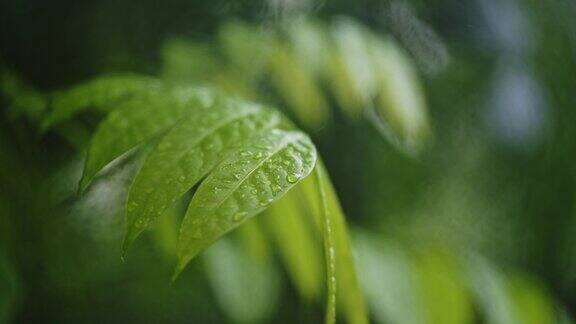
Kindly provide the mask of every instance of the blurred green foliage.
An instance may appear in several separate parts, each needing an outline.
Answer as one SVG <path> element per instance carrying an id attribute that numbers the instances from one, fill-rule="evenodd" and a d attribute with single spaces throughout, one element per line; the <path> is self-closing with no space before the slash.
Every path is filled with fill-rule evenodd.
<path id="1" fill-rule="evenodd" d="M 100 176 L 82 199 L 74 195 L 88 139 L 107 111 L 83 111 L 41 133 L 48 104 L 87 99 L 81 92 L 67 99 L 64 90 L 100 73 L 157 75 L 163 81 L 207 85 L 248 99 L 279 106 L 311 135 L 325 162 L 351 226 L 356 259 L 372 322 L 386 323 L 570 323 L 576 308 L 576 222 L 574 174 L 576 139 L 576 7 L 569 1 L 538 0 L 396 1 L 213 1 L 85 1 L 56 0 L 52 2 L 11 0 L 0 2 L 0 54 L 2 58 L 0 133 L 0 322 L 232 322 L 317 323 L 323 320 L 324 265 L 319 260 L 321 242 L 315 212 L 277 203 L 256 221 L 245 224 L 195 262 L 176 284 L 168 286 L 181 207 L 156 225 L 152 234 L 139 241 L 125 264 L 119 260 L 123 222 L 123 199 L 134 172 L 133 159 L 122 160 Z M 286 199 L 309 199 L 313 195 L 303 189 L 291 192 Z M 102 92 L 123 91 L 117 85 Z"/>

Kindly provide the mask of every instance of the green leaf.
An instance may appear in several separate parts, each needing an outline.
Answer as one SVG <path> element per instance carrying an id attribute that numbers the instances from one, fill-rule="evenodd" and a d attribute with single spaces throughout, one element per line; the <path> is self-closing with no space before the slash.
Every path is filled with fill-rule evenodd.
<path id="1" fill-rule="evenodd" d="M 402 323 L 419 324 L 426 323 L 424 311 L 425 307 L 417 290 L 417 284 L 416 268 L 410 259 L 408 254 L 398 243 L 380 239 L 376 236 L 362 232 L 354 232 L 355 246 L 358 253 L 358 263 L 365 292 L 377 323 L 392 323 L 397 324 Z"/>
<path id="2" fill-rule="evenodd" d="M 46 130 L 57 124 L 69 119 L 86 109 L 96 109 L 106 112 L 113 108 L 115 103 L 139 93 L 145 93 L 154 90 L 159 90 L 161 85 L 160 81 L 152 77 L 133 74 L 118 74 L 101 76 L 67 90 L 54 93 L 51 99 L 51 110 L 42 123 L 42 129 Z"/>
<path id="3" fill-rule="evenodd" d="M 341 207 L 335 190 L 322 163 L 318 163 L 317 168 L 321 168 L 321 172 L 317 179 L 316 183 L 303 181 L 302 186 L 307 193 L 306 197 L 310 200 L 309 205 L 322 206 L 323 202 L 317 200 L 317 197 L 325 197 L 325 207 L 314 209 L 319 213 L 318 218 L 328 217 L 333 228 L 333 246 L 327 248 L 334 250 L 335 258 L 336 280 L 338 284 L 337 296 L 339 302 L 343 308 L 344 314 L 348 323 L 359 324 L 363 324 L 368 323 L 368 317 L 363 295 L 362 291 L 360 287 L 354 263 L 349 234 L 344 214 Z M 324 190 L 324 194 L 319 193 L 319 190 Z M 326 216 L 322 215 L 325 208 L 325 212 Z M 327 222 L 324 220 L 321 224 Z"/>
<path id="4" fill-rule="evenodd" d="M 315 147 L 307 136 L 298 131 L 283 131 L 275 129 L 264 134 L 232 154 L 210 174 L 200 186 L 192 200 L 183 222 L 180 233 L 178 255 L 179 260 L 176 268 L 175 277 L 182 271 L 188 262 L 202 250 L 210 245 L 223 235 L 240 225 L 245 220 L 261 212 L 281 197 L 298 182 L 309 174 L 314 167 L 317 157 Z"/>
<path id="5" fill-rule="evenodd" d="M 111 112 L 98 127 L 91 140 L 83 174 L 80 183 L 80 192 L 84 191 L 96 173 L 115 159 L 140 144 L 155 137 L 172 126 L 179 120 L 194 110 L 209 107 L 213 102 L 213 96 L 208 91 L 185 87 L 179 87 L 142 97 L 135 97 L 119 104 L 117 109 Z"/>
<path id="6" fill-rule="evenodd" d="M 260 262 L 251 257 L 235 237 L 224 237 L 206 251 L 204 260 L 207 266 L 207 275 L 217 301 L 233 323 L 267 323 L 277 307 L 280 298 L 281 278 L 280 273 L 273 263 L 265 262 Z"/>
<path id="7" fill-rule="evenodd" d="M 323 223 L 323 233 L 326 268 L 327 286 L 327 300 L 325 320 L 326 324 L 334 324 L 336 321 L 336 293 L 337 289 L 336 282 L 336 257 L 334 249 L 335 245 L 334 238 L 333 217 L 329 208 L 325 188 L 323 170 L 318 166 L 315 173 L 319 189 L 319 196 L 321 203 L 321 212 Z"/>
<path id="8" fill-rule="evenodd" d="M 307 212 L 305 207 L 300 199 L 298 190 L 302 183 L 300 183 L 295 189 L 287 193 L 284 197 L 274 204 L 266 211 L 266 215 L 262 218 L 271 234 L 271 238 L 275 241 L 279 251 L 280 257 L 287 268 L 288 274 L 296 286 L 297 290 L 305 300 L 311 300 L 318 297 L 320 294 L 323 267 L 321 263 L 321 248 L 314 238 L 314 234 L 318 232 L 310 225 L 313 224 L 311 219 L 305 219 L 309 216 L 314 216 L 312 212 Z M 307 178 L 304 182 L 311 178 Z"/>
<path id="9" fill-rule="evenodd" d="M 251 104 L 235 100 L 219 100 L 211 109 L 201 113 L 193 113 L 182 119 L 162 137 L 155 149 L 150 153 L 136 177 L 129 193 L 126 216 L 127 228 L 123 250 L 125 251 L 138 235 L 160 216 L 166 209 L 210 172 L 227 154 L 236 149 L 244 142 L 263 131 L 279 125 L 282 118 L 278 113 L 255 104 Z"/>

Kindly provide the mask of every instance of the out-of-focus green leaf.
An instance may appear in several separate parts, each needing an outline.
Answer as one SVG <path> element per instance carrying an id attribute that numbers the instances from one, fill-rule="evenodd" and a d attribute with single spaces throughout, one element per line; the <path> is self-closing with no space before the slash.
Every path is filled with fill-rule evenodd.
<path id="1" fill-rule="evenodd" d="M 377 114 L 371 118 L 378 128 L 393 141 L 397 142 L 401 147 L 411 152 L 417 152 L 421 147 L 430 134 L 430 128 L 425 96 L 415 67 L 407 55 L 397 44 L 390 39 L 384 39 L 372 37 L 372 53 L 373 69 L 379 77 L 377 85 L 379 89 L 374 108 Z"/>
<path id="2" fill-rule="evenodd" d="M 474 317 L 472 302 L 467 289 L 466 283 L 460 270 L 461 268 L 454 258 L 449 254 L 439 248 L 437 249 L 428 249 L 417 254 L 414 259 L 413 266 L 416 270 L 416 274 L 418 286 L 418 292 L 425 306 L 424 313 L 427 323 L 462 324 L 473 323 Z"/>
<path id="3" fill-rule="evenodd" d="M 335 22 L 331 31 L 334 39 L 335 46 L 335 54 L 338 57 L 333 60 L 333 76 L 340 79 L 333 81 L 335 96 L 340 99 L 340 105 L 351 118 L 358 118 L 363 110 L 369 107 L 377 89 L 379 76 L 373 65 L 370 54 L 370 46 L 369 39 L 373 35 L 361 25 L 353 20 L 346 18 L 340 18 Z M 350 89 L 343 89 L 345 87 Z"/>
<path id="4" fill-rule="evenodd" d="M 133 74 L 118 74 L 116 75 L 107 75 L 95 78 L 87 82 L 79 84 L 71 89 L 54 93 L 51 98 L 49 114 L 45 118 L 42 124 L 42 129 L 46 130 L 57 124 L 69 119 L 75 115 L 89 108 L 106 112 L 114 108 L 114 104 L 121 100 L 137 94 L 141 94 L 160 89 L 160 82 L 156 79 L 152 77 Z"/>
<path id="5" fill-rule="evenodd" d="M 265 263 L 271 261 L 271 248 L 269 239 L 266 234 L 260 218 L 252 218 L 244 223 L 244 224 L 237 229 L 238 238 L 244 247 L 248 255 L 257 262 Z"/>
<path id="6" fill-rule="evenodd" d="M 301 64 L 290 47 L 282 42 L 276 41 L 271 43 L 271 51 L 268 64 L 271 81 L 274 85 L 278 94 L 301 122 L 308 127 L 317 129 L 324 124 L 329 115 L 329 109 L 325 98 L 310 72 Z"/>
<path id="7" fill-rule="evenodd" d="M 135 179 L 128 196 L 126 219 L 127 223 L 124 250 L 135 240 L 137 236 L 161 215 L 166 209 L 210 172 L 227 154 L 236 149 L 244 142 L 264 131 L 279 125 L 281 121 L 281 116 L 258 105 L 246 103 L 234 100 L 220 100 L 208 110 L 200 114 L 191 114 L 181 120 L 164 135 L 155 148 L 146 159 Z"/>
<path id="8" fill-rule="evenodd" d="M 510 282 L 511 297 L 513 301 L 515 308 L 521 323 L 526 324 L 549 324 L 556 323 L 555 305 L 551 297 L 543 288 L 540 283 L 523 275 L 515 275 L 511 277 Z"/>
<path id="9" fill-rule="evenodd" d="M 516 312 L 514 302 L 512 298 L 510 287 L 505 276 L 485 260 L 479 256 L 475 256 L 470 258 L 467 265 L 468 271 L 468 278 L 472 292 L 481 311 L 489 324 L 517 324 L 522 323 L 518 313 Z"/>
<path id="10" fill-rule="evenodd" d="M 199 187 L 191 202 L 181 227 L 178 253 L 179 259 L 175 274 L 180 273 L 188 262 L 202 250 L 226 233 L 236 227 L 249 218 L 261 212 L 281 197 L 298 182 L 310 173 L 316 162 L 316 150 L 309 138 L 300 132 L 292 131 L 288 132 L 275 129 L 265 133 L 232 154 L 211 173 Z"/>
<path id="11" fill-rule="evenodd" d="M 379 239 L 373 235 L 362 232 L 358 232 L 353 235 L 358 258 L 358 267 L 362 284 L 372 311 L 378 323 L 409 324 L 422 324 L 426 323 L 424 311 L 425 307 L 418 291 L 416 269 L 410 261 L 408 254 L 393 242 Z"/>
<path id="12" fill-rule="evenodd" d="M 32 119 L 38 119 L 45 110 L 47 106 L 47 100 L 43 95 L 28 85 L 14 73 L 10 71 L 0 71 L 0 93 L 8 102 L 12 115 L 16 117 L 21 116 L 25 116 Z"/>
<path id="13" fill-rule="evenodd" d="M 216 297 L 227 316 L 235 323 L 263 323 L 269 321 L 278 304 L 280 288 L 280 275 L 272 263 L 264 262 L 259 262 L 251 257 L 233 237 L 227 237 L 220 240 L 206 251 L 205 256 L 208 277 Z"/>
<path id="14" fill-rule="evenodd" d="M 173 38 L 168 40 L 163 44 L 162 51 L 162 60 L 163 62 L 161 76 L 167 80 L 178 82 L 206 81 L 209 75 L 218 69 L 220 63 L 215 55 L 213 47 L 208 44 L 193 42 L 179 38 Z"/>
<path id="15" fill-rule="evenodd" d="M 298 198 L 300 183 L 295 189 L 288 193 L 281 199 L 270 207 L 262 218 L 266 223 L 268 229 L 279 250 L 280 256 L 287 268 L 289 274 L 302 297 L 309 300 L 319 297 L 320 293 L 323 267 L 321 263 L 321 258 L 320 247 L 318 243 L 314 238 L 313 234 L 319 232 L 310 227 L 311 220 L 304 218 L 315 214 L 305 210 L 304 206 Z M 309 181 L 308 178 L 302 181 Z"/>
<path id="16" fill-rule="evenodd" d="M 213 95 L 208 92 L 194 88 L 180 87 L 147 96 L 133 98 L 119 104 L 117 109 L 111 112 L 98 127 L 91 140 L 83 174 L 80 183 L 80 190 L 83 191 L 98 172 L 115 159 L 140 144 L 160 134 L 192 111 L 208 107 L 213 103 Z"/>
<path id="17" fill-rule="evenodd" d="M 236 20 L 226 22 L 218 31 L 218 40 L 224 56 L 228 60 L 229 64 L 242 73 L 247 79 L 251 79 L 260 73 L 265 66 L 269 48 L 269 42 L 271 35 L 258 27 Z"/>

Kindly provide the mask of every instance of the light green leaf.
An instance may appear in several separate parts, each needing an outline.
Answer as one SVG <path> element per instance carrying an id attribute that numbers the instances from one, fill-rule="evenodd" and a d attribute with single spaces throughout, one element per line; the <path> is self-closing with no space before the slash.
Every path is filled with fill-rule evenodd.
<path id="1" fill-rule="evenodd" d="M 379 92 L 375 104 L 369 112 L 374 115 L 368 115 L 379 131 L 400 147 L 410 153 L 417 153 L 431 134 L 430 125 L 424 91 L 415 65 L 401 47 L 392 40 L 372 37 L 372 53 L 373 69 L 379 77 L 378 82 Z"/>
<path id="2" fill-rule="evenodd" d="M 419 293 L 425 306 L 426 323 L 463 324 L 474 323 L 474 312 L 471 297 L 466 286 L 460 266 L 452 255 L 440 248 L 432 248 L 428 247 L 425 251 L 420 251 L 413 260 L 413 266 L 416 270 L 419 286 Z"/>
<path id="3" fill-rule="evenodd" d="M 298 291 L 305 300 L 311 300 L 317 298 L 320 294 L 323 267 L 321 263 L 321 247 L 313 236 L 319 231 L 314 231 L 312 220 L 305 217 L 315 215 L 305 209 L 300 199 L 298 190 L 301 184 L 299 184 L 296 188 L 288 193 L 281 199 L 266 210 L 266 215 L 262 218 L 271 234 L 271 237 L 275 242 L 278 248 L 280 256 L 287 268 L 288 274 L 292 279 Z"/>
<path id="4" fill-rule="evenodd" d="M 273 263 L 259 262 L 250 256 L 234 237 L 224 237 L 206 251 L 204 260 L 207 266 L 207 275 L 217 300 L 227 316 L 235 323 L 268 323 L 278 304 L 280 295 L 281 281 L 280 273 Z"/>
<path id="5" fill-rule="evenodd" d="M 178 252 L 179 259 L 175 274 L 176 277 L 191 259 L 223 235 L 240 225 L 245 220 L 261 212 L 281 197 L 298 182 L 309 174 L 314 167 L 317 157 L 315 147 L 307 136 L 298 131 L 283 131 L 275 129 L 267 132 L 231 155 L 210 174 L 200 186 L 192 200 L 181 227 Z"/>
<path id="6" fill-rule="evenodd" d="M 327 300 L 325 320 L 325 324 L 334 324 L 336 321 L 336 294 L 337 290 L 336 275 L 336 257 L 334 249 L 335 245 L 334 238 L 333 217 L 329 208 L 325 189 L 323 169 L 316 167 L 315 173 L 318 184 L 319 192 L 319 198 L 321 202 L 321 212 L 323 223 L 323 237 L 326 267 L 327 289 Z"/>
<path id="7" fill-rule="evenodd" d="M 408 324 L 426 324 L 424 312 L 425 308 L 417 289 L 416 268 L 410 259 L 408 253 L 397 243 L 380 239 L 376 236 L 361 232 L 355 232 L 354 240 L 358 255 L 358 263 L 363 285 L 369 303 L 377 323 Z"/>
<path id="8" fill-rule="evenodd" d="M 292 49 L 287 45 L 279 41 L 271 42 L 271 51 L 268 64 L 270 79 L 272 83 L 276 88 L 279 95 L 300 121 L 308 127 L 314 129 L 320 128 L 326 121 L 330 114 L 330 111 L 325 97 L 313 76 L 300 61 Z"/>
<path id="9" fill-rule="evenodd" d="M 468 261 L 467 267 L 471 290 L 481 311 L 486 319 L 486 323 L 493 324 L 517 324 L 522 323 L 519 315 L 515 310 L 512 294 L 507 277 L 483 258 L 479 256 L 473 255 Z"/>
<path id="10" fill-rule="evenodd" d="M 118 74 L 114 75 L 107 75 L 96 78 L 67 90 L 54 93 L 51 99 L 51 110 L 42 123 L 42 129 L 46 130 L 59 123 L 71 118 L 86 109 L 96 109 L 106 112 L 114 107 L 120 100 L 128 98 L 137 94 L 147 93 L 147 92 L 160 89 L 161 85 L 160 81 L 152 77 L 134 74 Z"/>
<path id="11" fill-rule="evenodd" d="M 302 185 L 308 193 L 306 197 L 310 199 L 309 205 L 322 206 L 323 202 L 317 200 L 317 197 L 325 196 L 326 204 L 323 208 L 314 209 L 321 214 L 316 217 L 321 220 L 325 217 L 329 217 L 333 231 L 333 248 L 335 255 L 335 260 L 336 280 L 338 284 L 337 294 L 338 298 L 338 303 L 342 306 L 345 317 L 348 323 L 357 324 L 363 324 L 368 323 L 368 316 L 364 300 L 362 291 L 360 287 L 354 264 L 349 234 L 344 214 L 342 210 L 335 190 L 322 163 L 318 163 L 317 167 L 322 169 L 321 175 L 317 177 L 318 179 L 316 183 L 303 181 Z M 325 195 L 318 192 L 321 188 L 324 189 Z M 322 215 L 322 209 L 325 209 L 327 216 Z M 325 222 L 325 220 L 320 222 L 321 226 Z"/>
<path id="12" fill-rule="evenodd" d="M 143 97 L 138 97 L 125 101 L 118 105 L 118 109 L 112 111 L 98 127 L 91 140 L 83 174 L 80 183 L 80 190 L 83 191 L 98 172 L 115 159 L 140 144 L 155 137 L 167 129 L 189 113 L 195 110 L 209 107 L 213 102 L 213 95 L 207 91 L 184 87 L 180 88 L 168 89 L 162 93 L 153 94 Z"/>
<path id="13" fill-rule="evenodd" d="M 272 253 L 269 238 L 267 235 L 259 218 L 252 218 L 238 228 L 237 233 L 240 242 L 245 248 L 247 254 L 257 262 L 265 263 L 270 262 Z"/>
<path id="14" fill-rule="evenodd" d="M 165 134 L 147 158 L 135 179 L 128 196 L 126 219 L 127 228 L 124 244 L 124 252 L 142 231 L 143 231 L 163 213 L 166 209 L 210 172 L 227 154 L 236 149 L 243 143 L 263 131 L 278 126 L 281 122 L 281 116 L 273 110 L 269 110 L 257 105 L 234 100 L 220 100 L 210 109 L 200 114 L 190 114 L 181 120 Z"/>

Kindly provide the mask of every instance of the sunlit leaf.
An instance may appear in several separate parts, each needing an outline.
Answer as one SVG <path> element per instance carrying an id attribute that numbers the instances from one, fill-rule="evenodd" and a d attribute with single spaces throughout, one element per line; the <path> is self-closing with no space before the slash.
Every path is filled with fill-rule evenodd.
<path id="1" fill-rule="evenodd" d="M 203 249 L 210 245 L 224 234 L 233 229 L 249 218 L 261 212 L 281 197 L 298 182 L 310 173 L 316 162 L 316 150 L 308 137 L 299 132 L 291 131 L 272 130 L 246 145 L 240 150 L 231 155 L 210 174 L 198 189 L 191 202 L 181 227 L 179 243 L 179 259 L 175 274 L 182 271 L 186 264 Z"/>

